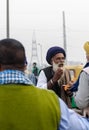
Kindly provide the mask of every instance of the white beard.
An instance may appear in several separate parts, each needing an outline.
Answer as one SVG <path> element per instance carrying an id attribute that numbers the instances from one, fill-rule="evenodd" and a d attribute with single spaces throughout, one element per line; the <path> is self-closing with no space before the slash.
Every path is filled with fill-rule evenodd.
<path id="1" fill-rule="evenodd" d="M 64 76 L 64 70 L 65 72 L 64 63 L 63 65 L 59 63 L 58 64 L 54 63 L 54 60 L 53 63 L 53 71 L 56 72 L 58 68 L 59 68 L 63 69 L 63 73 L 58 81 L 58 84 Z"/>
<path id="2" fill-rule="evenodd" d="M 56 72 L 58 68 L 60 68 L 64 70 L 64 63 L 63 65 L 60 63 L 56 64 L 53 60 L 53 71 Z"/>

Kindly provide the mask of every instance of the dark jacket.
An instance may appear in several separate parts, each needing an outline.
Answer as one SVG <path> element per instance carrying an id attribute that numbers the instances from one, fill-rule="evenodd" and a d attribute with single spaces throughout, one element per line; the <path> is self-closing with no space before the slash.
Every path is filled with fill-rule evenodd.
<path id="1" fill-rule="evenodd" d="M 62 85 L 67 84 L 71 79 L 70 75 L 68 70 L 64 71 L 66 72 L 64 76 L 64 78 L 62 82 L 61 80 L 61 84 L 60 83 L 59 85 L 57 81 L 51 89 L 59 96 L 59 97 L 63 99 L 66 104 L 71 108 L 71 103 L 70 98 L 66 93 L 64 90 L 63 86 Z M 43 69 L 43 70 L 47 79 L 47 82 L 51 79 L 53 78 L 54 72 L 52 68 L 52 66 L 48 67 Z"/>

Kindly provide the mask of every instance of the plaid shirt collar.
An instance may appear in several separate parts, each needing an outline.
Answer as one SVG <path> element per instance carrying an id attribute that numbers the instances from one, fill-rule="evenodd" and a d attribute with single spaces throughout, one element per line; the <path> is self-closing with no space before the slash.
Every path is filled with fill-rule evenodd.
<path id="1" fill-rule="evenodd" d="M 31 82 L 32 81 L 27 78 L 29 77 L 26 77 L 25 73 L 21 71 L 15 70 L 4 70 L 6 71 L 1 71 L 0 74 L 0 84 L 22 84 L 33 85 L 33 83 Z"/>

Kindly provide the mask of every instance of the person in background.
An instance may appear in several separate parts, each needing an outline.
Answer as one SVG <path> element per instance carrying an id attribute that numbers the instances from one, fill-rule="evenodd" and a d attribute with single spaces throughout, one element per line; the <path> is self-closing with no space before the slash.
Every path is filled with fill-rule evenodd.
<path id="1" fill-rule="evenodd" d="M 27 75 L 30 80 L 31 80 L 34 85 L 38 84 L 37 83 L 37 79 L 36 76 L 32 73 L 30 73 Z"/>
<path id="2" fill-rule="evenodd" d="M 41 89 L 34 86 L 33 85 L 31 81 L 26 77 L 25 73 L 24 73 L 27 66 L 25 51 L 24 47 L 21 42 L 15 39 L 9 39 L 8 38 L 0 40 L 0 130 L 51 130 L 89 130 L 89 119 L 83 117 L 77 114 L 73 111 L 69 109 L 68 108 L 64 102 L 52 91 L 48 91 L 45 89 Z"/>
<path id="3" fill-rule="evenodd" d="M 33 73 L 31 73 L 29 69 L 26 69 L 25 71 L 25 75 L 31 80 L 34 85 L 36 85 L 36 80 L 37 82 L 36 78 Z"/>
<path id="4" fill-rule="evenodd" d="M 50 48 L 49 48 L 46 55 L 46 61 L 51 65 L 47 67 L 43 69 L 42 69 L 38 77 L 37 87 L 45 88 L 46 89 L 50 89 L 54 91 L 58 96 L 64 100 L 64 101 L 68 106 L 69 107 L 71 108 L 71 99 L 70 96 L 72 95 L 67 93 L 69 92 L 64 90 L 64 85 L 68 83 L 69 83 L 69 82 L 71 79 L 69 71 L 66 69 L 65 68 L 64 63 L 65 65 L 66 54 L 64 49 L 58 46 L 54 46 Z"/>
<path id="5" fill-rule="evenodd" d="M 39 74 L 39 70 L 37 66 L 37 63 L 35 61 L 33 64 L 32 73 L 36 76 L 40 75 Z"/>
<path id="6" fill-rule="evenodd" d="M 35 86 L 37 83 L 39 72 L 39 68 L 38 70 L 37 64 L 38 63 L 34 62 L 33 63 L 32 73 L 34 74 L 36 81 Z"/>

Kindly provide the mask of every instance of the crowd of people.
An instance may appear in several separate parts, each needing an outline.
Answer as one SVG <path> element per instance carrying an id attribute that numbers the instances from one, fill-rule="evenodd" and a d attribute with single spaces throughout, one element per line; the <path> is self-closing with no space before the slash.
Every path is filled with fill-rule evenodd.
<path id="1" fill-rule="evenodd" d="M 81 104 L 85 102 L 82 115 L 80 115 L 71 109 L 71 98 L 73 95 L 73 87 L 74 83 L 70 81 L 72 80 L 71 79 L 69 71 L 65 69 L 65 64 L 64 66 L 66 55 L 65 51 L 63 48 L 56 46 L 49 48 L 47 52 L 46 59 L 50 66 L 41 70 L 38 77 L 36 86 L 27 76 L 26 77 L 25 71 L 27 67 L 27 61 L 25 51 L 25 49 L 22 43 L 15 39 L 8 38 L 0 40 L 0 130 L 55 130 L 89 130 L 89 96 L 89 67 L 84 68 L 79 77 L 79 85 L 78 83 L 75 99 L 76 104 L 78 105 L 79 109 L 82 109 Z M 65 85 L 70 83 L 70 87 L 66 91 L 65 89 Z M 82 97 L 82 101 L 79 97 L 83 96 Z M 86 47 L 84 47 L 85 49 L 86 51 Z"/>

